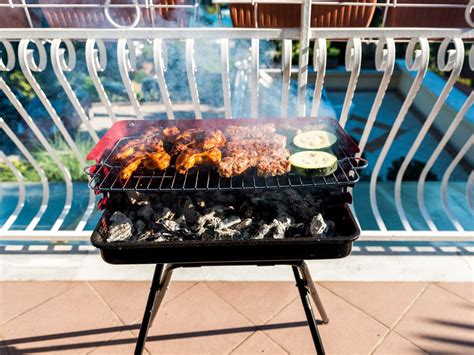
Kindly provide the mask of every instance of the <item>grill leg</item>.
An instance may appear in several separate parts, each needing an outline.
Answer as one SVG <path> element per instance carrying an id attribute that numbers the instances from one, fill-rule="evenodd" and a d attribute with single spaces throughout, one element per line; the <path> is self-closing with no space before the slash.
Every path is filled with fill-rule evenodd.
<path id="1" fill-rule="evenodd" d="M 163 273 L 164 265 L 162 264 L 157 264 L 155 270 L 153 278 L 151 285 L 150 290 L 140 330 L 136 345 L 134 355 L 141 355 L 145 344 L 151 318 L 152 317 L 153 307 L 155 301 L 155 297 L 160 288 L 162 273 Z"/>
<path id="2" fill-rule="evenodd" d="M 300 296 L 308 323 L 312 336 L 315 347 L 318 355 L 323 355 L 325 353 L 322 342 L 317 327 L 317 325 L 308 296 L 308 290 L 306 286 L 305 281 L 301 276 L 299 270 L 299 265 L 297 266 L 292 266 L 293 271 L 296 283 Z"/>
<path id="3" fill-rule="evenodd" d="M 311 296 L 313 300 L 324 323 L 327 324 L 329 321 L 329 319 L 323 305 L 321 300 L 317 292 L 316 287 L 313 280 L 307 264 L 304 260 L 298 267 L 301 272 L 302 277 Z"/>
<path id="4" fill-rule="evenodd" d="M 155 298 L 151 316 L 150 326 L 152 326 L 159 309 L 160 306 L 164 298 L 170 282 L 174 268 L 172 264 L 169 264 L 165 269 L 161 278 L 160 286 Z"/>

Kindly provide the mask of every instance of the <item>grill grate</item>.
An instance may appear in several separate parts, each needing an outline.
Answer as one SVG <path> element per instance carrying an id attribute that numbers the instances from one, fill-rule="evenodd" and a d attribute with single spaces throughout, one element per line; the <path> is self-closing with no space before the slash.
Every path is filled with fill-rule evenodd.
<path id="1" fill-rule="evenodd" d="M 89 185 L 93 190 L 105 192 L 110 191 L 168 192 L 173 191 L 205 191 L 257 189 L 271 189 L 286 188 L 340 186 L 351 186 L 361 178 L 357 171 L 366 167 L 366 161 L 362 159 L 348 156 L 340 144 L 336 145 L 333 150 L 335 155 L 339 157 L 337 170 L 331 175 L 324 177 L 307 177 L 292 173 L 274 177 L 262 177 L 257 175 L 254 169 L 243 175 L 228 178 L 220 177 L 215 166 L 201 166 L 193 168 L 185 174 L 180 174 L 171 166 L 163 171 L 151 171 L 140 167 L 126 182 L 118 178 L 122 166 L 111 164 L 113 153 L 128 140 L 136 137 L 127 137 L 119 140 L 106 158 L 100 163 L 87 168 L 86 172 L 91 178 Z"/>

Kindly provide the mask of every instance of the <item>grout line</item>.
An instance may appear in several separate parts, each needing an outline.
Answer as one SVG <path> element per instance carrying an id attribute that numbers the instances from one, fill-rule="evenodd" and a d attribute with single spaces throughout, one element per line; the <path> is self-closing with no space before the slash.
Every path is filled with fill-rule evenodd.
<path id="1" fill-rule="evenodd" d="M 247 320 L 257 329 L 258 327 L 254 322 L 245 315 L 240 312 L 236 307 L 221 296 L 218 294 L 204 282 L 202 282 L 203 285 L 213 293 L 220 299 L 234 310 Z"/>
<path id="2" fill-rule="evenodd" d="M 84 282 L 87 284 L 92 291 L 106 307 L 110 312 L 114 314 L 114 316 L 118 319 L 120 323 L 125 326 L 127 325 L 123 319 L 117 314 L 107 302 L 100 294 L 90 283 L 89 281 Z"/>
<path id="3" fill-rule="evenodd" d="M 67 288 L 63 291 L 47 299 L 28 309 L 14 316 L 6 321 L 2 323 L 0 323 L 0 326 L 6 325 L 8 323 L 18 318 L 28 312 L 56 298 L 73 289 L 80 286 L 85 281 L 69 281 L 66 283 L 71 284 L 76 284 L 71 287 Z M 32 282 L 30 281 L 19 281 L 22 282 Z M 32 281 L 35 282 L 41 282 L 39 281 Z M 63 281 L 58 281 L 61 282 Z"/>
<path id="4" fill-rule="evenodd" d="M 256 330 L 249 335 L 247 336 L 240 342 L 228 352 L 226 353 L 229 355 L 230 355 L 235 351 L 242 345 L 251 337 L 255 334 L 256 334 Z"/>
<path id="5" fill-rule="evenodd" d="M 185 293 L 192 288 L 196 286 L 199 282 L 199 281 L 196 282 L 188 281 L 192 284 L 179 293 L 172 297 L 167 300 L 165 299 L 163 301 L 162 306 L 173 300 L 178 297 Z M 171 284 L 171 279 L 168 288 L 171 288 L 172 282 Z M 186 281 L 174 281 L 177 282 L 188 282 Z M 165 295 L 165 298 L 168 294 L 167 292 Z"/>
<path id="6" fill-rule="evenodd" d="M 403 337 L 403 338 L 409 342 L 413 345 L 428 353 L 429 352 L 422 348 L 418 345 L 414 343 L 409 339 L 408 339 L 397 332 L 396 333 L 395 328 L 403 318 L 412 308 L 418 300 L 425 292 L 427 289 L 431 284 L 432 283 L 427 283 L 423 289 L 416 295 L 412 301 L 396 320 L 393 324 L 389 329 L 390 329 L 388 333 L 380 339 L 370 352 L 370 354 L 372 354 L 379 348 L 382 343 L 388 336 L 392 331 Z"/>
<path id="7" fill-rule="evenodd" d="M 117 319 L 122 325 L 126 326 L 125 322 L 121 319 L 121 318 L 111 307 L 99 293 L 90 283 L 89 281 L 85 281 L 86 284 L 97 297 L 105 306 Z M 89 354 L 99 348 L 104 346 L 105 345 L 121 333 L 123 332 L 121 331 L 117 333 L 112 333 L 111 337 L 105 340 L 99 345 L 95 347 L 85 354 Z"/>
<path id="8" fill-rule="evenodd" d="M 386 328 L 390 329 L 390 325 L 387 325 L 370 314 L 355 304 L 344 298 L 326 286 L 325 286 L 321 283 L 319 283 L 319 285 L 329 292 L 331 293 L 346 303 L 355 308 L 370 318 Z"/>
<path id="9" fill-rule="evenodd" d="M 276 342 L 262 331 L 263 330 L 258 330 L 247 337 L 240 343 L 229 352 L 228 355 L 230 355 L 240 348 L 247 340 L 258 332 L 259 332 L 265 337 L 272 343 L 283 351 L 287 354 L 289 354 L 281 345 Z"/>
<path id="10" fill-rule="evenodd" d="M 403 338 L 403 339 L 407 341 L 412 345 L 416 347 L 422 351 L 427 354 L 429 354 L 431 353 L 427 350 L 423 348 L 419 345 L 415 343 L 411 340 L 398 332 L 394 329 L 390 332 L 392 332 L 398 335 Z"/>
<path id="11" fill-rule="evenodd" d="M 296 295 L 289 303 L 281 308 L 275 315 L 265 322 L 265 325 L 272 321 L 286 309 L 297 299 L 298 299 L 298 295 Z M 267 331 L 263 330 L 261 331 L 274 342 L 280 346 L 283 350 L 289 354 L 292 353 L 282 345 L 275 340 L 272 336 L 271 333 L 267 333 Z"/>
<path id="12" fill-rule="evenodd" d="M 450 290 L 442 286 L 442 283 L 436 283 L 438 282 L 434 283 L 433 284 L 433 285 L 438 287 L 448 292 L 453 295 L 458 297 L 472 304 L 474 304 L 472 301 L 458 294 L 457 294 Z"/>
<path id="13" fill-rule="evenodd" d="M 204 283 L 204 285 L 214 293 L 218 297 L 236 311 L 253 325 L 255 326 L 256 330 L 230 351 L 228 354 L 230 354 L 236 350 L 239 347 L 254 334 L 258 331 L 261 331 L 266 336 L 273 342 L 279 346 L 284 351 L 289 354 L 289 352 L 273 339 L 268 335 L 265 333 L 263 329 L 262 329 L 244 314 L 239 311 L 236 307 L 221 296 L 215 291 Z M 296 297 L 290 300 L 288 304 L 285 305 L 279 310 L 270 318 L 263 324 L 268 324 L 268 322 L 275 318 L 284 309 L 290 304 L 298 297 L 296 295 Z"/>
<path id="14" fill-rule="evenodd" d="M 170 302 L 175 299 L 187 292 L 199 284 L 201 282 L 196 282 L 193 284 L 185 290 L 174 297 L 172 297 L 169 301 L 165 302 L 162 303 L 158 312 L 156 316 L 157 317 L 159 317 L 159 312 L 162 306 L 167 303 Z M 144 316 L 140 316 L 140 317 L 133 321 L 133 324 L 139 324 L 141 325 L 143 317 Z M 133 335 L 133 330 L 131 330 L 130 331 Z M 151 329 L 151 326 L 148 328 Z M 138 329 L 137 334 L 139 331 Z M 145 348 L 146 350 L 146 345 Z"/>

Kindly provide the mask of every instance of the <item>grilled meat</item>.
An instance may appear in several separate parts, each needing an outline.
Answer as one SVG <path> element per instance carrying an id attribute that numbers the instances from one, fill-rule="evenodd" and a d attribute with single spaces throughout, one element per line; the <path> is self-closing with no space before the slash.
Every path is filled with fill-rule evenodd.
<path id="1" fill-rule="evenodd" d="M 157 127 L 153 127 L 145 132 L 142 136 L 128 141 L 113 157 L 114 160 L 122 162 L 124 165 L 120 173 L 120 178 L 125 180 L 130 178 L 134 171 L 135 171 L 142 165 L 149 169 L 154 169 L 165 170 L 170 164 L 171 158 L 164 148 L 164 139 L 170 139 L 180 131 L 175 127 L 170 127 L 163 130 Z"/>
<path id="2" fill-rule="evenodd" d="M 262 157 L 259 161 L 257 165 L 257 176 L 274 176 L 283 175 L 291 171 L 291 164 L 287 158 L 267 156 L 268 157 Z"/>
<path id="3" fill-rule="evenodd" d="M 134 171 L 136 171 L 142 163 L 146 158 L 147 157 L 147 153 L 143 151 L 139 151 L 141 152 L 136 153 L 128 160 L 127 164 L 123 167 L 122 168 L 120 172 L 120 177 L 121 179 L 126 180 L 130 178 Z"/>
<path id="4" fill-rule="evenodd" d="M 271 176 L 282 175 L 288 172 L 290 168 L 290 164 L 288 160 L 289 152 L 286 148 L 287 139 L 284 135 L 276 134 L 276 126 L 272 123 L 253 126 L 231 126 L 227 127 L 225 136 L 221 130 L 191 129 L 180 131 L 177 127 L 157 128 L 151 128 L 140 137 L 129 140 L 113 157 L 116 161 L 120 161 L 123 167 L 120 173 L 120 179 L 129 179 L 136 170 L 142 165 L 146 168 L 164 170 L 170 166 L 172 155 L 177 155 L 175 165 L 177 172 L 183 174 L 196 165 L 218 165 L 218 170 L 221 176 L 230 177 L 243 174 L 250 169 L 255 168 L 259 176 Z M 226 157 L 222 158 L 221 148 L 224 152 Z"/>
<path id="5" fill-rule="evenodd" d="M 176 136 L 175 144 L 173 149 L 177 152 L 181 152 L 190 148 L 193 149 L 205 150 L 209 150 L 215 148 L 222 148 L 225 144 L 226 140 L 223 134 L 220 130 L 189 129 Z"/>
<path id="6" fill-rule="evenodd" d="M 202 151 L 195 149 L 188 149 L 180 153 L 176 159 L 175 166 L 178 173 L 184 174 L 190 169 L 196 165 L 206 165 L 204 164 L 212 165 L 216 165 L 220 162 L 221 158 L 221 152 L 218 148 L 213 148 L 213 149 Z"/>
<path id="7" fill-rule="evenodd" d="M 216 131 L 206 131 L 209 133 L 205 138 L 202 144 L 202 149 L 207 150 L 213 149 L 220 148 L 224 147 L 226 140 L 223 133 L 219 130 L 214 130 Z"/>
<path id="8" fill-rule="evenodd" d="M 264 135 L 273 134 L 277 131 L 274 123 L 269 123 L 267 124 L 258 125 L 250 126 L 228 126 L 226 129 L 226 133 L 230 140 L 249 139 L 258 139 L 263 137 Z"/>
<path id="9" fill-rule="evenodd" d="M 170 166 L 171 156 L 164 150 L 157 152 L 152 152 L 147 154 L 146 158 L 143 163 L 144 167 L 148 169 L 155 170 L 153 169 L 163 170 L 167 169 Z"/>
<path id="10" fill-rule="evenodd" d="M 286 137 L 281 135 L 274 135 L 259 139 L 245 139 L 236 141 L 226 142 L 226 150 L 229 155 L 233 155 L 237 151 L 253 152 L 257 152 L 259 156 L 267 155 L 271 154 L 276 150 L 286 147 Z"/>
<path id="11" fill-rule="evenodd" d="M 231 130 L 232 135 L 227 143 L 225 148 L 226 156 L 219 165 L 219 172 L 221 176 L 228 177 L 239 175 L 243 173 L 251 168 L 256 167 L 258 176 L 273 176 L 286 174 L 290 171 L 291 165 L 288 159 L 290 154 L 286 147 L 287 137 L 274 133 L 274 124 L 249 127 L 233 126 Z"/>
<path id="12" fill-rule="evenodd" d="M 162 131 L 163 134 L 167 142 L 174 143 L 176 139 L 176 137 L 180 134 L 180 130 L 175 126 L 171 126 L 173 127 L 165 127 Z"/>
<path id="13" fill-rule="evenodd" d="M 219 174 L 224 177 L 231 178 L 229 177 L 240 175 L 242 174 L 251 168 L 254 167 L 257 162 L 256 159 L 250 159 L 244 156 L 241 157 L 231 156 L 222 159 L 218 167 Z"/>

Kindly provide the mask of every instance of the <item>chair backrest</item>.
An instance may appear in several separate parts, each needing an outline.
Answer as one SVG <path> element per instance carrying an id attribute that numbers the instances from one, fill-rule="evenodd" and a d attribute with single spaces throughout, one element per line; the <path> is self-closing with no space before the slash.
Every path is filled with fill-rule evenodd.
<path id="1" fill-rule="evenodd" d="M 16 8 L 2 7 L 0 10 L 0 28 L 30 28 L 31 26 L 27 15 L 28 9 L 21 8 L 17 7 Z M 22 4 L 22 0 L 0 0 L 0 4 L 6 4 L 10 3 L 17 4 Z"/>
<path id="2" fill-rule="evenodd" d="M 255 27 L 255 16 L 257 19 L 258 27 L 265 28 L 285 27 L 292 28 L 300 26 L 301 10 L 301 5 L 297 4 L 273 4 L 263 3 L 257 5 L 256 12 L 253 4 L 230 4 L 229 6 L 232 22 L 234 27 Z M 375 6 L 339 5 L 313 5 L 311 12 L 311 27 L 368 27 L 372 19 L 375 10 Z M 352 2 L 376 4 L 376 0 L 353 0 Z M 339 0 L 339 2 L 345 2 L 345 0 Z"/>
<path id="3" fill-rule="evenodd" d="M 110 28 L 115 26 L 107 18 L 103 8 L 43 8 L 42 11 L 50 27 L 59 28 Z M 141 16 L 137 27 L 183 27 L 189 24 L 190 14 L 183 9 L 171 8 L 150 8 L 140 7 L 139 9 Z M 137 15 L 137 11 L 132 0 L 111 0 L 110 4 L 127 4 L 131 6 L 130 8 L 112 8 L 108 9 L 112 21 L 121 26 L 133 26 Z M 97 4 L 98 0 L 38 0 L 39 4 Z M 175 5 L 192 4 L 194 0 L 156 0 L 155 3 L 163 5 Z M 146 0 L 138 0 L 134 2 L 143 6 L 146 2 Z M 105 0 L 100 2 L 105 5 Z"/>
<path id="4" fill-rule="evenodd" d="M 444 28 L 455 27 L 470 27 L 467 23 L 465 17 L 465 8 L 448 8 L 444 7 L 440 8 L 406 7 L 388 7 L 387 10 L 385 24 L 386 27 L 440 27 Z M 408 3 L 431 4 L 446 4 L 467 5 L 469 0 L 397 0 L 398 4 Z"/>

